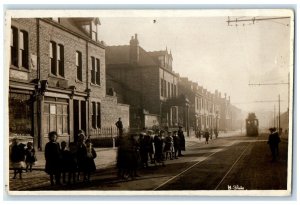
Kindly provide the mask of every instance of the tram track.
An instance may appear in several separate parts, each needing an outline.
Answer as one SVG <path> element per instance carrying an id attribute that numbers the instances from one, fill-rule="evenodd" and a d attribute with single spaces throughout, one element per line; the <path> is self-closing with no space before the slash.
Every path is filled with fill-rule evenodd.
<path id="1" fill-rule="evenodd" d="M 189 171 L 192 171 L 193 168 L 196 168 L 196 166 L 201 164 L 201 163 L 205 162 L 209 159 L 216 154 L 221 152 L 230 147 L 236 144 L 236 143 L 241 143 L 241 141 L 239 142 L 238 141 L 234 143 L 230 143 L 230 145 L 218 150 L 219 151 L 214 152 L 203 158 L 203 157 L 198 161 L 185 169 L 176 175 L 170 178 L 153 189 L 154 191 L 157 190 L 161 190 L 162 187 L 166 186 L 175 181 L 179 178 L 183 176 Z M 240 153 L 236 159 L 235 159 L 233 163 L 226 172 L 223 176 L 222 178 L 217 184 L 214 189 L 215 190 L 217 190 L 224 181 L 226 178 L 238 163 L 244 154 L 249 148 L 256 140 L 252 141 L 247 141 L 248 144 L 242 148 L 241 155 Z"/>

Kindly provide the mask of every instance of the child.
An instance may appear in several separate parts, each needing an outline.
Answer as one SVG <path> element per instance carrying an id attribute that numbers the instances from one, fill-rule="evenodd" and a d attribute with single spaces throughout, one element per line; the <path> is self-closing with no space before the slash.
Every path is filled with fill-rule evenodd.
<path id="1" fill-rule="evenodd" d="M 165 139 L 165 145 L 164 149 L 165 155 L 165 159 L 168 159 L 169 156 L 170 160 L 173 160 L 172 151 L 173 153 L 173 138 L 171 136 L 171 131 L 168 131 L 168 134 L 166 138 Z"/>
<path id="2" fill-rule="evenodd" d="M 68 177 L 68 181 L 69 185 L 71 183 L 71 179 L 72 179 L 74 184 L 76 180 L 76 174 L 78 170 L 77 155 L 77 145 L 73 142 L 72 141 L 69 145 L 70 155 L 69 161 L 70 160 L 68 163 L 69 167 L 68 172 L 69 170 Z"/>
<path id="3" fill-rule="evenodd" d="M 32 164 L 33 166 L 36 161 L 35 150 L 34 150 L 32 142 L 28 142 L 27 145 L 27 147 L 25 151 L 26 157 L 26 161 L 25 159 L 26 165 L 26 173 L 28 170 L 29 167 L 29 171 L 32 172 Z"/>
<path id="4" fill-rule="evenodd" d="M 18 141 L 17 139 L 13 139 L 10 152 L 11 151 L 10 155 L 11 165 L 14 171 L 14 175 L 13 179 L 17 179 L 16 178 L 17 173 L 19 173 L 19 178 L 22 179 L 22 169 L 25 168 L 25 151 L 24 147 L 25 145 L 21 143 L 21 144 L 18 145 Z"/>
<path id="5" fill-rule="evenodd" d="M 84 180 L 88 182 L 90 181 L 90 177 L 91 173 L 92 172 L 96 171 L 96 168 L 94 160 L 97 156 L 97 155 L 93 147 L 90 139 L 87 139 L 86 142 L 87 156 L 86 161 L 85 174 Z"/>
<path id="6" fill-rule="evenodd" d="M 62 178 L 64 185 L 66 182 L 66 175 L 69 171 L 70 154 L 70 151 L 66 149 L 67 143 L 64 141 L 62 141 L 61 144 L 61 158 L 62 156 L 61 163 L 62 166 L 61 167 Z"/>
<path id="7" fill-rule="evenodd" d="M 51 185 L 54 185 L 54 176 L 56 185 L 60 185 L 61 164 L 61 156 L 60 147 L 59 143 L 56 142 L 58 136 L 56 132 L 54 131 L 53 131 L 48 134 L 49 142 L 46 144 L 45 149 L 45 161 L 46 159 L 45 169 L 46 173 L 50 175 L 50 179 Z"/>

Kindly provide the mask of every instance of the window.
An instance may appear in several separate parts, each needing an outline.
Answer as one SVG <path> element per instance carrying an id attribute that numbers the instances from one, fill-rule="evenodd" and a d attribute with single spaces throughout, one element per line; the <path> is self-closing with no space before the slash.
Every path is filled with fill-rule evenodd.
<path id="1" fill-rule="evenodd" d="M 11 58 L 10 60 L 12 65 L 16 67 L 21 67 L 27 69 L 29 69 L 29 63 L 28 52 L 29 54 L 28 47 L 28 34 L 27 32 L 22 30 L 19 33 L 19 30 L 17 28 L 13 27 L 11 27 Z"/>
<path id="2" fill-rule="evenodd" d="M 93 21 L 91 26 L 92 28 L 92 39 L 95 41 L 97 41 L 97 26 Z"/>
<path id="3" fill-rule="evenodd" d="M 161 95 L 163 98 L 164 94 L 164 81 L 165 80 L 161 79 Z"/>
<path id="4" fill-rule="evenodd" d="M 97 127 L 100 128 L 101 128 L 101 110 L 100 103 L 97 103 Z"/>
<path id="5" fill-rule="evenodd" d="M 92 128 L 96 129 L 97 128 L 101 128 L 101 106 L 99 102 L 92 102 Z"/>
<path id="6" fill-rule="evenodd" d="M 48 103 L 48 102 L 44 104 L 44 110 L 43 129 L 45 134 L 46 134 L 52 131 L 56 131 L 59 135 L 65 134 L 69 134 L 68 114 L 68 105 L 64 104 L 56 103 Z"/>
<path id="7" fill-rule="evenodd" d="M 11 65 L 13 65 L 17 67 L 18 67 L 18 31 L 15 27 L 11 27 Z"/>
<path id="8" fill-rule="evenodd" d="M 20 34 L 20 48 L 21 66 L 28 69 L 28 33 L 24 31 L 21 31 Z"/>
<path id="9" fill-rule="evenodd" d="M 100 60 L 98 58 L 92 57 L 91 58 L 92 63 L 91 76 L 91 82 L 94 84 L 100 85 Z"/>
<path id="10" fill-rule="evenodd" d="M 51 74 L 56 76 L 58 75 L 62 77 L 64 77 L 64 46 L 60 44 L 56 44 L 55 42 L 51 41 L 50 44 L 50 51 L 49 49 L 50 57 L 50 66 Z"/>
<path id="11" fill-rule="evenodd" d="M 172 96 L 169 94 L 171 94 L 170 91 L 170 82 L 168 82 L 168 97 Z"/>
<path id="12" fill-rule="evenodd" d="M 96 103 L 94 102 L 92 102 L 92 128 L 96 129 Z"/>
<path id="13" fill-rule="evenodd" d="M 176 85 L 174 85 L 174 97 L 178 96 L 177 95 L 176 89 Z"/>
<path id="14" fill-rule="evenodd" d="M 58 52 L 57 59 L 58 63 L 59 75 L 63 77 L 64 75 L 64 49 L 63 45 L 60 45 L 59 43 L 58 48 Z"/>
<path id="15" fill-rule="evenodd" d="M 167 83 L 165 79 L 164 82 L 164 97 L 167 97 Z"/>
<path id="16" fill-rule="evenodd" d="M 97 68 L 96 73 L 96 84 L 99 85 L 100 85 L 100 60 L 98 59 L 96 59 L 96 64 Z"/>
<path id="17" fill-rule="evenodd" d="M 24 135 L 32 135 L 33 133 L 33 115 L 34 111 L 33 106 L 33 102 L 30 95 L 25 94 L 13 93 L 9 93 L 9 132 L 12 133 Z"/>
<path id="18" fill-rule="evenodd" d="M 94 85 L 95 83 L 95 58 L 93 57 L 91 57 L 92 64 L 91 77 L 91 81 Z"/>
<path id="19" fill-rule="evenodd" d="M 77 75 L 77 79 L 80 81 L 82 81 L 82 56 L 81 52 L 77 51 L 76 54 L 76 59 Z"/>

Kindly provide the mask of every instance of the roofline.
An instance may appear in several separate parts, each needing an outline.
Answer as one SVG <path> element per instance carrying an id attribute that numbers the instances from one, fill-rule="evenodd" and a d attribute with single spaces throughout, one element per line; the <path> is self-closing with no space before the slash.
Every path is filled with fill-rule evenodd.
<path id="1" fill-rule="evenodd" d="M 61 29 L 66 31 L 70 33 L 87 41 L 90 43 L 91 43 L 104 49 L 107 47 L 102 44 L 98 42 L 94 41 L 89 38 L 86 37 L 71 30 L 63 26 L 58 23 L 56 23 L 51 20 L 44 18 L 36 18 L 38 19 L 45 22 L 50 24 Z"/>

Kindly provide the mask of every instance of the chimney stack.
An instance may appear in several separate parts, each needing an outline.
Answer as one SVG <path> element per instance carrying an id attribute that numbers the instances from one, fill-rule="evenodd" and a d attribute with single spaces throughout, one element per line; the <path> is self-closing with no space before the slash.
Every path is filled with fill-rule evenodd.
<path id="1" fill-rule="evenodd" d="M 137 34 L 134 35 L 136 36 L 132 36 L 130 42 L 130 49 L 129 58 L 131 59 L 129 59 L 131 64 L 137 64 L 139 61 L 139 42 L 137 36 Z"/>

